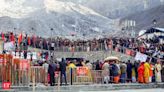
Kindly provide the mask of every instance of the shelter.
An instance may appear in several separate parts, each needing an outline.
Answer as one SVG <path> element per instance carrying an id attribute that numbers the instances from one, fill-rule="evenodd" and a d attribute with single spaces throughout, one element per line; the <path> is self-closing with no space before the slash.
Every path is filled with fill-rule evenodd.
<path id="1" fill-rule="evenodd" d="M 139 33 L 138 38 L 141 39 L 141 38 L 148 39 L 158 38 L 159 40 L 164 40 L 164 28 L 158 28 L 156 27 L 154 28 L 154 27 L 147 30 L 141 30 Z M 161 42 L 162 41 L 160 41 L 160 42 Z"/>

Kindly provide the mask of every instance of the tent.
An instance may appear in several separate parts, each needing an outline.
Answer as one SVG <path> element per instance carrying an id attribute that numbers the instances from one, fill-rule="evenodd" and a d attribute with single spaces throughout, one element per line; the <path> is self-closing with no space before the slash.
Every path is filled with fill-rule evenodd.
<path id="1" fill-rule="evenodd" d="M 113 60 L 120 61 L 120 59 L 118 57 L 114 56 L 110 56 L 106 58 L 105 57 L 104 61 L 108 61 Z"/>
<path id="2" fill-rule="evenodd" d="M 139 32 L 139 36 L 140 36 L 144 35 L 147 30 L 142 30 Z"/>
<path id="3" fill-rule="evenodd" d="M 164 28 L 151 28 L 147 30 L 141 30 L 139 33 L 138 38 L 153 38 L 154 36 L 162 38 L 160 37 L 164 36 Z"/>
<path id="4" fill-rule="evenodd" d="M 158 32 L 160 33 L 164 33 L 164 28 L 151 28 L 147 30 L 146 30 L 145 34 L 153 33 Z"/>

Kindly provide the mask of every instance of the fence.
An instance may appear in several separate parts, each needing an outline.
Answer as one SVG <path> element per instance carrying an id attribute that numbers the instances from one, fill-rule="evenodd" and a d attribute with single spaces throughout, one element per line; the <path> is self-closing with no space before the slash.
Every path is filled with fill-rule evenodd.
<path id="1" fill-rule="evenodd" d="M 38 83 L 46 85 L 48 85 L 49 78 L 47 73 L 42 66 L 32 66 L 27 70 L 17 69 L 13 69 L 11 72 L 11 80 L 8 81 L 12 83 L 10 84 L 13 86 L 22 86 L 37 85 Z M 83 84 L 103 84 L 105 80 L 103 75 L 102 70 L 90 70 L 85 67 L 79 67 L 73 69 L 67 68 L 66 74 L 67 76 L 67 83 L 72 85 Z M 56 84 L 60 85 L 60 77 L 63 78 L 58 71 L 55 75 L 55 84 Z M 109 80 L 107 80 L 111 83 L 116 83 L 114 82 L 114 78 L 113 76 L 109 76 Z M 6 82 L 6 79 L 2 79 L 4 78 L 1 76 L 5 75 L 1 73 L 0 76 L 1 83 L 2 82 Z M 119 78 L 120 80 L 129 81 L 129 79 L 127 79 L 126 77 L 122 79 Z M 2 69 L 1 65 L 0 67 L 0 71 Z M 164 79 L 164 77 L 162 74 L 162 79 Z M 82 70 L 85 69 L 86 69 L 86 72 Z M 79 69 L 81 68 L 81 70 Z"/>
<path id="2" fill-rule="evenodd" d="M 138 50 L 134 50 L 133 48 L 130 48 L 119 46 L 115 44 L 109 44 L 107 45 L 103 43 L 98 44 L 100 45 L 94 46 L 82 46 L 84 45 L 80 46 L 72 46 L 74 47 L 68 46 L 54 47 L 54 50 L 52 51 L 59 52 L 72 52 L 72 57 L 75 51 L 76 52 L 83 52 L 98 51 L 110 51 L 108 50 L 119 52 L 123 54 L 130 55 L 128 56 L 135 57 L 136 53 L 138 52 L 145 53 L 144 49 L 142 48 L 138 48 Z M 163 62 L 164 60 L 161 59 L 157 57 L 151 56 L 153 55 L 146 54 L 144 54 L 148 56 L 149 60 L 155 61 L 159 60 Z"/>

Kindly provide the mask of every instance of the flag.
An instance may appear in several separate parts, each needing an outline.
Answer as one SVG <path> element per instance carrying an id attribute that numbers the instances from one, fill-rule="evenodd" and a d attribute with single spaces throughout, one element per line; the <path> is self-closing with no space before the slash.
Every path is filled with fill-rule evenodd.
<path id="1" fill-rule="evenodd" d="M 10 37 L 9 35 L 10 41 L 14 43 L 15 42 L 15 38 L 13 33 L 10 33 Z"/>
<path id="2" fill-rule="evenodd" d="M 28 39 L 28 45 L 31 45 L 31 40 L 29 36 Z"/>
<path id="3" fill-rule="evenodd" d="M 2 40 L 5 41 L 5 36 L 3 32 L 2 31 L 1 36 Z"/>
<path id="4" fill-rule="evenodd" d="M 18 40 L 18 41 L 19 46 L 21 42 L 22 42 L 23 38 L 22 32 L 20 35 L 19 33 Z"/>

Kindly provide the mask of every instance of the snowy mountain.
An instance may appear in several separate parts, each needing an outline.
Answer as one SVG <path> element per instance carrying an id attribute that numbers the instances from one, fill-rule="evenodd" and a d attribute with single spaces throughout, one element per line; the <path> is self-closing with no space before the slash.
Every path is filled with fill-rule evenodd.
<path id="1" fill-rule="evenodd" d="M 131 14 L 142 11 L 144 10 L 153 8 L 160 5 L 161 4 L 162 4 L 164 3 L 160 0 L 91 0 L 92 2 L 87 3 L 87 7 L 88 7 L 105 16 L 109 18 L 113 18 L 112 19 L 128 16 L 130 14 Z"/>
<path id="2" fill-rule="evenodd" d="M 59 36 L 67 37 L 72 38 L 71 34 L 75 34 L 75 37 L 78 38 L 86 37 L 91 38 L 100 36 L 100 37 L 104 35 L 105 34 L 111 34 L 112 29 L 113 25 L 113 21 L 108 18 L 107 18 L 84 6 L 79 4 L 76 4 L 72 2 L 67 2 L 59 0 L 0 0 L 0 30 L 3 31 L 12 31 L 17 33 L 18 32 L 23 32 L 31 34 L 35 34 L 40 36 L 47 37 L 54 36 L 52 37 Z"/>
<path id="3" fill-rule="evenodd" d="M 126 20 L 135 20 L 136 22 L 136 24 L 135 29 L 137 33 L 141 30 L 146 30 L 152 27 L 154 27 L 154 26 L 163 28 L 164 26 L 164 5 L 160 5 L 160 6 L 155 7 L 151 9 L 144 11 L 135 13 L 125 17 L 121 19 L 120 20 L 120 24 L 124 23 Z M 153 20 L 156 20 L 156 24 L 153 23 Z"/>
<path id="4" fill-rule="evenodd" d="M 63 1 L 72 2 L 74 3 L 81 4 L 96 11 L 97 12 L 109 18 L 118 18 L 126 16 L 130 14 L 132 14 L 136 12 L 139 12 L 145 10 L 145 8 L 149 9 L 157 6 L 164 2 L 163 0 L 60 0 Z"/>

